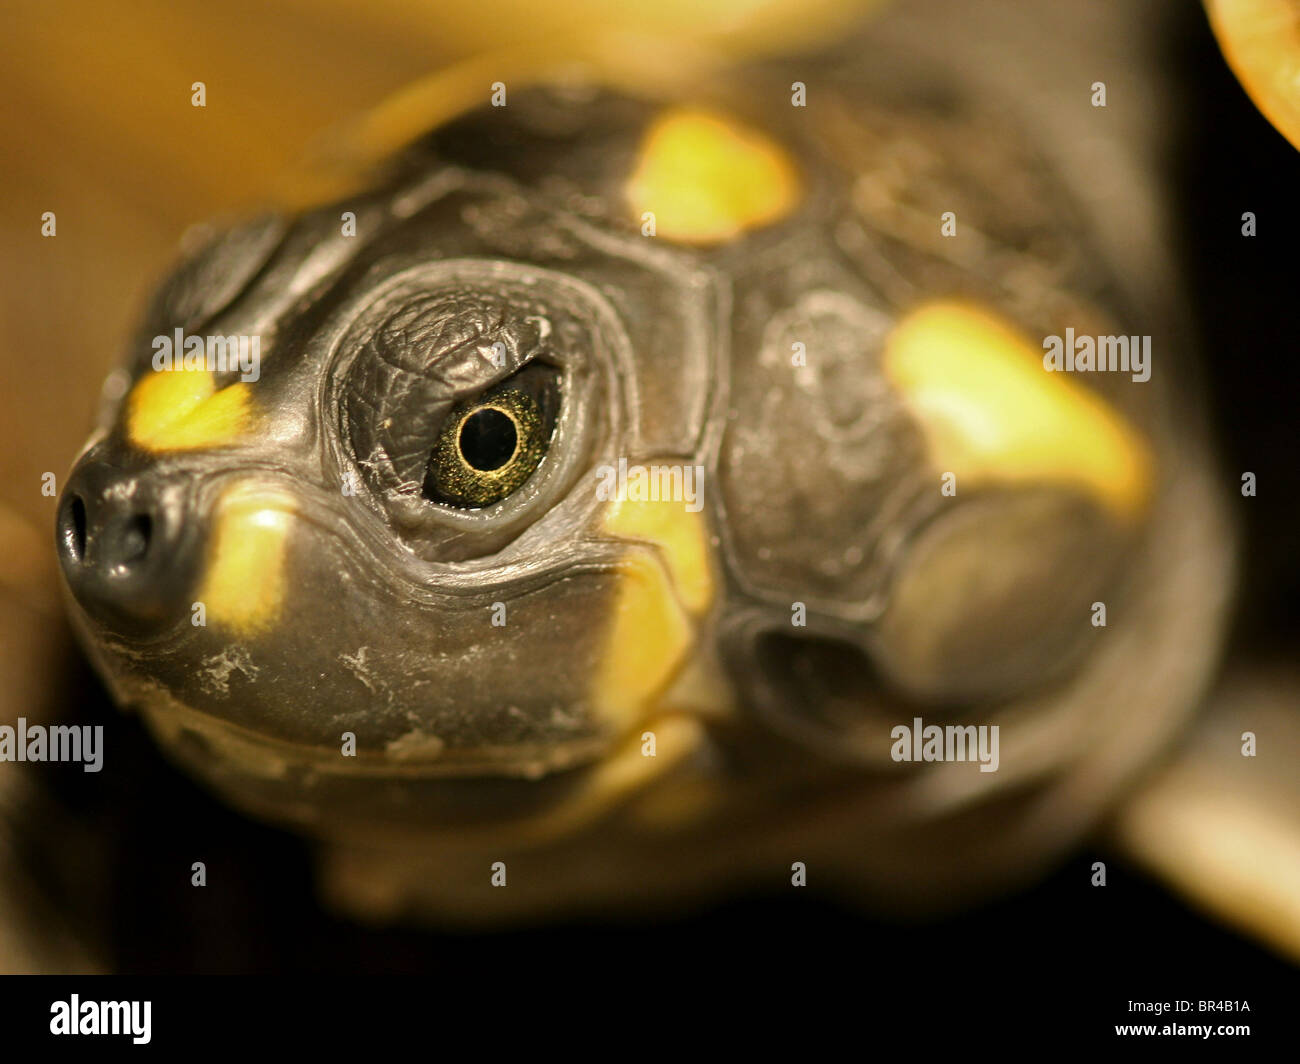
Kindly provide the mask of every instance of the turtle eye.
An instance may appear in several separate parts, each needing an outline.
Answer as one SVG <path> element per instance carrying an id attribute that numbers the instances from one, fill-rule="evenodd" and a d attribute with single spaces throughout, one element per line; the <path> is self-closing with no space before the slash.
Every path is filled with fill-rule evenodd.
<path id="1" fill-rule="evenodd" d="M 536 362 L 487 391 L 454 406 L 441 425 L 429 458 L 421 494 L 432 502 L 467 509 L 480 509 L 501 501 L 525 483 L 538 468 L 546 454 L 554 432 L 560 395 L 558 370 Z"/>

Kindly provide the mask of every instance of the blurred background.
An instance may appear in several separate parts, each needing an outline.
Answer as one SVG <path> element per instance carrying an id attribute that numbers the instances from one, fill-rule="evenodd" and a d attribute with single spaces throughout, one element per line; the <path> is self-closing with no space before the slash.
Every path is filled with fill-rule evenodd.
<path id="1" fill-rule="evenodd" d="M 1057 139 L 1049 148 L 1081 196 L 1101 208 L 1113 242 L 1137 261 L 1161 260 L 1143 275 L 1158 284 L 1169 259 L 1199 340 L 1224 470 L 1256 472 L 1260 495 L 1238 508 L 1244 541 L 1242 594 L 1230 654 L 1242 663 L 1295 659 L 1300 630 L 1294 397 L 1300 384 L 1294 321 L 1300 156 L 1258 113 L 1224 63 L 1200 5 L 1182 0 L 1067 0 L 1049 5 L 928 0 L 880 5 L 839 0 L 695 3 L 679 0 L 608 6 L 589 0 L 542 5 L 493 0 L 460 5 L 378 0 L 279 0 L 275 3 L 142 0 L 125 7 L 76 2 L 7 6 L 0 18 L 0 134 L 6 146 L 0 201 L 0 583 L 0 708 L 4 719 L 58 711 L 86 724 L 114 714 L 85 663 L 65 646 L 49 545 L 55 501 L 39 492 L 43 472 L 63 478 L 88 428 L 103 376 L 113 366 L 144 299 L 193 225 L 267 202 L 374 105 L 427 73 L 485 53 L 517 58 L 601 30 L 642 56 L 680 51 L 703 64 L 815 46 L 924 48 L 932 60 L 970 68 L 971 84 L 1013 97 Z M 51 774 L 60 850 L 75 861 L 31 853 L 50 886 L 41 904 L 71 915 L 96 964 L 126 972 L 351 971 L 419 972 L 452 966 L 466 975 L 513 958 L 563 957 L 564 965 L 595 968 L 618 956 L 671 965 L 703 951 L 742 964 L 748 955 L 848 951 L 910 985 L 974 956 L 960 944 L 974 942 L 1019 980 L 1044 972 L 1084 987 L 1113 976 L 1117 951 L 1123 951 L 1125 984 L 1171 995 L 1219 973 L 1224 997 L 1253 982 L 1295 972 L 1277 957 L 1216 925 L 1110 855 L 1074 853 L 1050 880 L 985 908 L 915 927 L 881 922 L 815 890 L 763 893 L 649 925 L 606 922 L 472 934 L 362 928 L 336 920 L 315 905 L 308 848 L 300 840 L 238 818 L 165 764 L 132 718 L 115 727 L 116 760 L 132 771 Z M 1056 104 L 1106 80 L 1112 142 L 1098 145 L 1061 133 Z M 202 855 L 211 885 L 196 893 L 177 876 Z M 1086 871 L 1097 858 L 1110 862 L 1110 888 L 1092 891 Z M 1255 211 L 1260 235 L 1241 239 L 1240 213 Z M 57 238 L 41 237 L 42 212 L 57 213 Z M 192 82 L 206 83 L 207 107 L 191 107 Z M 1083 163 L 1106 154 L 1105 182 Z"/>

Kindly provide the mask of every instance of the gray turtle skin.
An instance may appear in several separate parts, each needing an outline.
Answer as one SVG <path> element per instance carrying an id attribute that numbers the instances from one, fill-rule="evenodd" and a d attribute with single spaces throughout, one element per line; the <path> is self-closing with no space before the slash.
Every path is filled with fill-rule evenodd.
<path id="1" fill-rule="evenodd" d="M 483 920 L 590 906 L 649 906 L 745 880 L 786 881 L 795 862 L 878 904 L 934 907 L 1033 876 L 1089 829 L 1185 722 L 1215 660 L 1230 579 L 1229 546 L 1186 359 L 1169 321 L 1146 311 L 1101 250 L 1088 215 L 1000 120 L 972 112 L 938 81 L 845 72 L 828 63 L 806 110 L 789 106 L 793 72 L 770 67 L 690 98 L 765 134 L 798 163 L 802 195 L 783 217 L 706 248 L 643 233 L 623 194 L 648 128 L 670 103 L 559 89 L 513 90 L 507 108 L 484 107 L 428 135 L 355 196 L 298 215 L 270 214 L 230 229 L 177 269 L 151 305 L 127 360 L 133 387 L 153 373 L 151 339 L 174 333 L 260 336 L 262 361 L 241 432 L 216 446 L 153 449 L 132 438 L 129 397 L 109 404 L 62 492 L 57 539 L 75 627 L 117 702 L 141 713 L 167 753 L 242 809 L 320 838 L 326 896 L 361 915 Z M 901 320 L 933 298 L 978 303 L 1036 341 L 1067 329 L 1154 337 L 1151 380 L 1095 373 L 1080 381 L 1141 433 L 1154 458 L 1153 491 L 1139 522 L 1120 522 L 1090 493 L 1043 481 L 980 485 L 948 496 L 921 423 L 883 369 L 884 347 Z M 709 592 L 700 608 L 684 607 L 689 649 L 659 661 L 653 630 L 644 644 L 661 678 L 632 710 L 611 712 L 596 684 L 640 629 L 618 629 L 629 564 L 680 574 L 655 539 L 607 534 L 597 472 L 620 462 L 700 467 Z M 424 485 L 432 447 L 447 417 L 533 367 L 560 398 L 543 459 L 525 483 L 500 501 L 475 510 L 431 499 Z M 238 631 L 215 616 L 195 626 L 223 493 L 242 483 L 295 503 L 274 584 L 281 589 L 273 623 Z M 1000 765 L 895 762 L 891 731 L 915 720 L 1000 727 Z M 514 890 L 493 890 L 488 868 L 500 861 Z M 963 237 L 941 236 L 943 212 L 955 211 Z M 674 751 L 644 758 L 647 733 Z M 1105 629 L 1089 623 L 1097 601 L 1109 609 Z"/>

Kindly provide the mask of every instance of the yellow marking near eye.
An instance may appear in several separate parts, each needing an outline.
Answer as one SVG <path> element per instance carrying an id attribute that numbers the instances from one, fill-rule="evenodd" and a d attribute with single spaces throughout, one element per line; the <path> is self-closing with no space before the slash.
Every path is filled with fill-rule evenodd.
<path id="1" fill-rule="evenodd" d="M 651 125 L 641 145 L 638 162 L 624 190 L 632 221 L 640 227 L 644 211 L 655 215 L 655 235 L 683 244 L 708 245 L 721 243 L 750 230 L 779 221 L 793 210 L 801 195 L 801 182 L 793 162 L 781 147 L 762 134 L 714 112 L 696 108 L 677 108 L 664 113 Z"/>
<path id="2" fill-rule="evenodd" d="M 1077 381 L 1044 369 L 1041 350 L 1004 320 L 978 307 L 956 303 L 936 303 L 916 309 L 898 324 L 885 344 L 884 370 L 924 429 L 932 462 L 942 471 L 956 473 L 959 489 L 965 484 L 1045 482 L 1074 487 L 1091 495 L 1122 518 L 1132 518 L 1144 507 L 1152 487 L 1152 458 L 1145 442 L 1112 407 Z"/>
<path id="3" fill-rule="evenodd" d="M 637 551 L 628 553 L 620 570 L 614 617 L 593 690 L 593 704 L 613 723 L 626 726 L 643 716 L 651 700 L 660 695 L 671 681 L 693 644 L 693 629 L 686 611 L 698 616 L 707 610 L 713 601 L 713 581 L 709 566 L 707 528 L 702 513 L 687 512 L 682 502 L 621 500 L 611 503 L 604 516 L 602 529 L 609 535 L 644 542 L 659 548 L 658 556 Z"/>
<path id="4" fill-rule="evenodd" d="M 675 584 L 682 603 L 693 613 L 698 614 L 707 610 L 712 601 L 713 585 L 709 564 L 708 531 L 701 513 L 688 512 L 681 502 L 620 500 L 611 504 L 604 514 L 603 530 L 614 537 L 645 542 L 658 546 Z"/>
<path id="5" fill-rule="evenodd" d="M 691 656 L 694 639 L 688 615 L 698 617 L 709 611 L 714 598 L 707 525 L 701 513 L 690 512 L 679 502 L 618 500 L 606 509 L 601 529 L 608 535 L 653 545 L 659 549 L 658 562 L 647 555 L 631 555 L 621 575 L 615 615 L 594 694 L 594 703 L 615 725 L 628 726 L 646 717 L 651 702 L 670 710 L 686 710 L 691 716 L 669 716 L 635 728 L 624 751 L 603 765 L 583 809 L 638 791 L 704 742 L 703 726 L 693 714 L 725 712 L 728 691 Z M 638 810 L 645 820 L 663 824 L 701 810 L 713 791 L 694 777 L 671 789 L 674 796 L 685 786 L 691 793 Z M 656 732 L 656 758 L 641 755 L 641 732 L 646 729 Z"/>
<path id="6" fill-rule="evenodd" d="M 591 695 L 596 710 L 617 727 L 631 727 L 641 718 L 650 701 L 666 687 L 693 643 L 692 628 L 663 566 L 646 554 L 632 553 L 624 561 L 619 572 L 613 619 Z"/>
<path id="7" fill-rule="evenodd" d="M 254 634 L 274 624 L 282 609 L 285 591 L 284 560 L 288 533 L 298 503 L 295 497 L 287 492 L 245 482 L 228 489 L 216 504 L 207 567 L 197 599 L 205 605 L 209 623 L 220 625 L 242 635 Z"/>
<path id="8" fill-rule="evenodd" d="M 252 419 L 251 392 L 247 382 L 237 382 L 217 391 L 212 373 L 204 369 L 147 372 L 134 387 L 127 404 L 127 432 L 132 444 L 152 452 L 182 451 L 217 447 L 231 443 L 247 433 Z"/>
<path id="9" fill-rule="evenodd" d="M 1225 58 L 1258 109 L 1296 148 L 1300 148 L 1300 9 L 1294 0 L 1205 0 L 1212 26 Z"/>

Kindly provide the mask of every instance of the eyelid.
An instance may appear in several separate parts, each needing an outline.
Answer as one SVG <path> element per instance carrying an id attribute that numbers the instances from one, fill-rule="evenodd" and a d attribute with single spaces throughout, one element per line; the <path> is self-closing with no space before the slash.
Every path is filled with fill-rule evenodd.
<path id="1" fill-rule="evenodd" d="M 458 291 L 415 297 L 392 308 L 380 319 L 367 346 L 399 375 L 437 381 L 448 386 L 457 400 L 505 379 L 528 365 L 538 355 L 550 327 L 542 318 L 514 318 L 506 304 L 482 292 L 471 296 Z"/>

